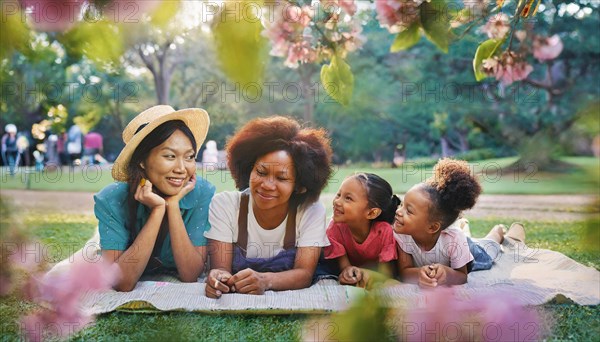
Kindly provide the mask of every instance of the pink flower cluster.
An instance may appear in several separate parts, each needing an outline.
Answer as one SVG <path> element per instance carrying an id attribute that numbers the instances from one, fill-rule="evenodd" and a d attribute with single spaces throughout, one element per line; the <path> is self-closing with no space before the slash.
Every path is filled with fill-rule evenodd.
<path id="1" fill-rule="evenodd" d="M 504 13 L 499 13 L 489 18 L 488 22 L 482 28 L 483 32 L 487 34 L 490 39 L 503 39 L 511 29 L 509 17 Z"/>
<path id="2" fill-rule="evenodd" d="M 505 85 L 509 85 L 516 81 L 520 81 L 526 79 L 529 74 L 533 71 L 533 67 L 526 62 L 521 55 L 519 55 L 511 51 L 505 51 L 502 55 L 493 57 L 483 60 L 483 71 L 490 76 L 494 77 Z"/>
<path id="3" fill-rule="evenodd" d="M 555 34 L 554 36 L 548 37 L 536 36 L 533 40 L 533 54 L 535 58 L 542 62 L 554 59 L 559 56 L 563 49 L 563 44 L 559 36 Z"/>
<path id="4" fill-rule="evenodd" d="M 395 34 L 405 30 L 420 18 L 420 11 L 419 7 L 425 0 L 377 0 L 375 3 L 377 15 L 377 19 L 379 20 L 381 26 L 387 29 L 391 33 Z"/>
<path id="5" fill-rule="evenodd" d="M 263 33 L 272 43 L 271 55 L 286 58 L 284 63 L 287 67 L 296 68 L 303 63 L 311 63 L 330 58 L 337 53 L 343 57 L 348 53 L 356 50 L 364 44 L 364 38 L 360 35 L 362 28 L 359 22 L 353 17 L 357 10 L 354 0 L 322 0 L 320 6 L 315 7 L 305 6 L 300 7 L 283 0 L 275 7 L 271 22 L 264 23 L 265 27 Z"/>
<path id="6" fill-rule="evenodd" d="M 30 23 L 34 29 L 41 31 L 52 31 L 63 32 L 68 30 L 76 24 L 84 19 L 84 13 L 89 9 L 93 7 L 92 15 L 102 15 L 108 19 L 118 23 L 128 23 L 138 22 L 144 14 L 151 11 L 161 4 L 161 0 L 115 0 L 109 1 L 75 0 L 20 0 L 22 10 L 28 14 Z M 102 8 L 97 7 L 98 2 L 103 4 Z M 92 22 L 96 21 L 100 18 L 93 18 Z"/>
<path id="7" fill-rule="evenodd" d="M 438 341 L 536 341 L 541 337 L 540 319 L 533 309 L 528 310 L 515 298 L 514 293 L 490 291 L 483 293 L 471 298 L 461 298 L 461 293 L 451 288 L 436 288 L 435 290 L 424 292 L 424 301 L 426 307 L 408 310 L 400 331 L 404 341 L 421 341 L 425 340 Z"/>
<path id="8" fill-rule="evenodd" d="M 81 297 L 88 291 L 102 291 L 110 289 L 117 281 L 120 275 L 120 270 L 117 264 L 109 264 L 101 260 L 96 262 L 79 261 L 74 263 L 64 273 L 32 276 L 25 289 L 26 295 L 29 299 L 37 302 L 49 309 L 39 311 L 22 318 L 22 324 L 28 341 L 40 341 L 48 337 L 49 332 L 57 336 L 50 336 L 63 338 L 80 330 L 92 321 L 92 316 L 83 311 L 79 305 Z"/>

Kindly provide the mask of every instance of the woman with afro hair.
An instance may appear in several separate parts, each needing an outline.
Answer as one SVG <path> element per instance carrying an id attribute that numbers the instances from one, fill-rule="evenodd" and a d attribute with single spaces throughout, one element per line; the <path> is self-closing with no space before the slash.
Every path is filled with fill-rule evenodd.
<path id="1" fill-rule="evenodd" d="M 486 237 L 475 241 L 466 236 L 461 226 L 466 223 L 464 219 L 457 220 L 461 212 L 474 206 L 482 188 L 465 161 L 446 159 L 442 159 L 434 166 L 434 175 L 425 181 L 414 186 L 407 192 L 397 211 L 393 226 L 399 247 L 399 266 L 401 281 L 411 283 L 417 283 L 422 287 L 435 287 L 439 285 L 454 285 L 467 283 L 467 273 L 471 271 L 489 269 L 501 251 L 500 245 L 506 236 L 518 241 L 524 242 L 525 235 L 523 226 L 519 223 L 514 223 L 505 235 L 502 224 L 493 227 Z"/>
<path id="2" fill-rule="evenodd" d="M 209 251 L 211 268 L 206 281 L 206 296 L 217 299 L 224 293 L 262 294 L 268 290 L 287 290 L 305 288 L 312 284 L 322 248 L 330 244 L 326 236 L 326 224 L 325 209 L 318 199 L 332 172 L 330 143 L 325 131 L 321 129 L 302 128 L 294 119 L 278 116 L 254 119 L 241 128 L 228 142 L 226 148 L 229 168 L 238 191 L 218 193 L 212 200 L 209 212 L 210 230 L 204 234 L 209 240 Z"/>

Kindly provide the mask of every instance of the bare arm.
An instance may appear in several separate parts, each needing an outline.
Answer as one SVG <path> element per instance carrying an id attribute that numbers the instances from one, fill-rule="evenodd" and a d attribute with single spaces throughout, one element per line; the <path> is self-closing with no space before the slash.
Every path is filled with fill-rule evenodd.
<path id="1" fill-rule="evenodd" d="M 169 231 L 174 259 L 180 280 L 184 282 L 195 282 L 204 269 L 207 252 L 206 246 L 194 246 L 189 237 L 180 211 L 179 202 L 184 196 L 194 190 L 196 183 L 196 176 L 192 175 L 187 183 L 178 194 L 166 198 L 166 209 L 169 225 Z"/>
<path id="2" fill-rule="evenodd" d="M 146 267 L 151 256 L 165 211 L 164 205 L 156 207 L 152 210 L 146 223 L 130 247 L 126 251 L 114 250 L 102 250 L 102 257 L 109 262 L 114 262 L 118 264 L 122 275 L 119 281 L 115 286 L 116 291 L 123 291 L 127 292 L 132 290 L 141 276 Z"/>
<path id="3" fill-rule="evenodd" d="M 204 269 L 207 254 L 207 250 L 206 246 L 194 246 L 189 237 L 181 215 L 178 201 L 169 202 L 166 210 L 169 222 L 169 232 L 171 240 L 171 248 L 173 252 L 174 259 L 178 272 L 180 280 L 184 282 L 195 282 Z"/>
<path id="4" fill-rule="evenodd" d="M 415 267 L 413 263 L 412 256 L 404 251 L 398 247 L 398 254 L 399 256 L 398 261 L 399 273 L 401 281 L 407 283 L 412 283 L 417 284 L 419 280 L 419 273 L 420 269 Z"/>
<path id="5" fill-rule="evenodd" d="M 233 244 L 210 239 L 209 238 L 208 253 L 210 257 L 210 266 L 211 270 L 207 277 L 205 291 L 206 296 L 212 298 L 219 298 L 221 294 L 230 292 L 230 287 L 226 284 L 232 275 L 231 275 L 233 255 Z"/>

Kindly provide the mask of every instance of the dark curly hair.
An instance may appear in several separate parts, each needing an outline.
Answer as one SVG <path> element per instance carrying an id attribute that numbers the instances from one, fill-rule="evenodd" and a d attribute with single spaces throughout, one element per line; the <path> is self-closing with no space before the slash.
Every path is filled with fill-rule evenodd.
<path id="1" fill-rule="evenodd" d="M 378 217 L 372 220 L 374 221 L 383 221 L 391 224 L 394 220 L 396 211 L 398 206 L 401 202 L 399 198 L 394 194 L 391 185 L 385 180 L 376 174 L 370 173 L 364 173 L 357 173 L 351 176 L 358 180 L 364 187 L 367 193 L 367 196 L 369 208 L 379 208 L 382 210 Z"/>
<path id="2" fill-rule="evenodd" d="M 285 151 L 289 153 L 294 163 L 296 178 L 296 190 L 307 189 L 302 193 L 295 191 L 290 199 L 293 204 L 311 203 L 317 201 L 321 192 L 326 185 L 332 173 L 331 159 L 332 155 L 329 139 L 324 129 L 302 128 L 298 122 L 290 118 L 279 116 L 275 116 L 267 118 L 257 118 L 244 125 L 228 142 L 226 146 L 228 165 L 237 188 L 241 190 L 249 188 L 250 176 L 256 160 L 265 155 L 277 151 Z"/>
<path id="3" fill-rule="evenodd" d="M 432 203 L 430 207 L 429 214 L 430 221 L 440 221 L 442 229 L 446 228 L 454 222 L 458 217 L 461 211 L 472 208 L 475 205 L 476 201 L 482 190 L 478 181 L 471 171 L 466 161 L 445 158 L 438 161 L 434 168 L 434 175 L 421 184 L 420 188 L 428 194 Z"/>

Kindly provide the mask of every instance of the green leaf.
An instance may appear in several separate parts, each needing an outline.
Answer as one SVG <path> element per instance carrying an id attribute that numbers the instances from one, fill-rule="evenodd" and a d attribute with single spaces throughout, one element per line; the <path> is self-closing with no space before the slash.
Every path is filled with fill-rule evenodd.
<path id="1" fill-rule="evenodd" d="M 498 47 L 501 46 L 505 39 L 499 40 L 493 39 L 489 39 L 479 45 L 475 54 L 473 61 L 473 66 L 476 80 L 481 81 L 488 76 L 482 71 L 482 66 L 483 60 L 487 59 L 493 56 Z"/>
<path id="2" fill-rule="evenodd" d="M 446 53 L 448 52 L 450 23 L 447 6 L 445 0 L 431 0 L 431 2 L 424 2 L 421 6 L 421 21 L 426 37 L 441 50 Z"/>
<path id="3" fill-rule="evenodd" d="M 399 33 L 396 37 L 390 49 L 392 53 L 407 49 L 415 45 L 420 40 L 419 29 L 420 26 L 418 22 L 415 22 L 405 30 Z"/>
<path id="4" fill-rule="evenodd" d="M 0 42 L 0 60 L 10 56 L 13 50 L 18 50 L 22 52 L 27 49 L 30 36 L 29 31 L 23 19 L 24 15 L 19 9 L 17 2 L 6 2 L 8 3 L 3 3 L 0 9 L 0 16 L 3 18 L 0 21 Z"/>
<path id="5" fill-rule="evenodd" d="M 151 23 L 157 26 L 161 27 L 166 25 L 170 20 L 170 19 L 174 17 L 178 11 L 180 7 L 180 0 L 162 0 L 155 10 L 152 11 L 151 16 Z"/>
<path id="6" fill-rule="evenodd" d="M 213 27 L 217 54 L 224 72 L 232 81 L 241 83 L 242 87 L 247 84 L 257 82 L 262 78 L 266 56 L 265 52 L 267 44 L 266 39 L 261 35 L 262 27 L 260 20 L 249 8 L 262 6 L 262 1 L 255 1 L 247 0 L 243 3 L 236 6 L 237 0 L 227 0 L 221 7 L 222 11 L 215 16 Z M 249 89 L 256 89 L 256 87 L 249 87 Z"/>
<path id="7" fill-rule="evenodd" d="M 352 96 L 354 83 L 354 78 L 350 66 L 341 58 L 337 56 L 333 56 L 329 65 L 323 65 L 321 72 L 321 81 L 324 88 L 328 95 L 342 105 L 347 106 L 349 103 Z"/>
<path id="8" fill-rule="evenodd" d="M 67 49 L 68 53 L 75 56 L 84 55 L 102 68 L 105 64 L 118 63 L 124 52 L 122 37 L 117 27 L 106 20 L 101 20 L 96 22 L 81 22 L 66 33 L 59 39 Z"/>

